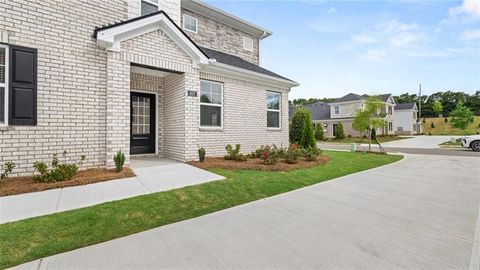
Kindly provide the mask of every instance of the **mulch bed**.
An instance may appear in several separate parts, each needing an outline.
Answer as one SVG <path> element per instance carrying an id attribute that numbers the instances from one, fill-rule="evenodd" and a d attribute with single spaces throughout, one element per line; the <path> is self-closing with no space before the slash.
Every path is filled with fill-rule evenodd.
<path id="1" fill-rule="evenodd" d="M 202 169 L 218 168 L 236 170 L 251 170 L 274 171 L 289 171 L 297 169 L 305 168 L 309 168 L 313 167 L 327 163 L 331 159 L 325 155 L 320 155 L 316 161 L 307 161 L 301 157 L 297 164 L 287 164 L 284 159 L 279 159 L 278 163 L 274 165 L 266 165 L 259 159 L 252 159 L 250 158 L 245 161 L 236 162 L 238 161 L 225 160 L 223 157 L 207 157 L 203 163 L 196 161 L 191 161 L 186 163 Z"/>
<path id="2" fill-rule="evenodd" d="M 79 171 L 75 177 L 71 180 L 47 183 L 34 182 L 31 176 L 14 177 L 0 180 L 0 196 L 5 196 L 25 193 L 42 191 L 52 189 L 73 186 L 77 186 L 123 178 L 131 177 L 135 176 L 134 172 L 129 168 L 125 167 L 122 172 L 117 173 L 115 169 L 96 168 Z"/>

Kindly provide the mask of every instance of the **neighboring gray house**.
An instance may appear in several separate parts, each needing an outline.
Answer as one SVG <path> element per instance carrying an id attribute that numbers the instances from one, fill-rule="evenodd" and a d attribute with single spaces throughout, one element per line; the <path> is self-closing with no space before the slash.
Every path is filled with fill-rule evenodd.
<path id="1" fill-rule="evenodd" d="M 107 1 L 73 0 L 69 1 L 44 0 L 40 1 L 0 1 L 0 119 L 0 164 L 9 161 L 17 163 L 16 173 L 23 174 L 32 172 L 32 163 L 38 160 L 49 161 L 53 153 L 68 151 L 70 160 L 78 160 L 81 155 L 87 155 L 86 167 L 113 167 L 112 157 L 117 150 L 124 150 L 128 163 L 131 155 L 163 156 L 182 161 L 197 159 L 197 148 L 205 147 L 208 155 L 223 155 L 225 144 L 241 144 L 243 151 L 248 152 L 263 144 L 288 145 L 288 93 L 297 83 L 259 66 L 260 41 L 271 35 L 270 31 L 200 1 L 184 0 L 115 0 Z"/>
<path id="2" fill-rule="evenodd" d="M 328 138 L 335 137 L 337 128 L 339 123 L 342 123 L 345 135 L 358 136 L 364 135 L 353 129 L 352 123 L 357 111 L 363 109 L 365 105 L 365 99 L 369 96 L 365 95 L 359 95 L 352 93 L 348 94 L 329 103 L 320 102 L 315 104 L 305 106 L 311 113 L 312 119 L 315 125 L 320 124 L 321 123 L 324 129 L 325 135 Z M 385 123 L 385 128 L 376 132 L 380 135 L 395 134 L 395 108 L 396 104 L 391 94 L 383 94 L 378 96 L 383 102 L 385 106 L 378 113 L 383 116 Z"/>
<path id="3" fill-rule="evenodd" d="M 406 103 L 404 104 L 398 104 L 395 108 L 395 116 L 396 130 L 396 134 L 403 135 L 415 135 L 423 133 L 422 126 L 418 118 L 418 109 L 416 103 Z"/>

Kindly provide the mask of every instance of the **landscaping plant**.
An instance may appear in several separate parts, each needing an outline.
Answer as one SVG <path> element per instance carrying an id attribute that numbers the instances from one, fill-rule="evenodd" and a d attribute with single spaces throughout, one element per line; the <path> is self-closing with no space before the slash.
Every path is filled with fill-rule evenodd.
<path id="1" fill-rule="evenodd" d="M 345 138 L 344 130 L 343 125 L 342 123 L 338 123 L 336 133 L 335 138 L 340 140 Z"/>
<path id="2" fill-rule="evenodd" d="M 324 139 L 324 134 L 323 125 L 320 123 L 318 123 L 315 129 L 315 138 L 317 141 L 320 140 L 324 140 L 325 138 Z"/>
<path id="3" fill-rule="evenodd" d="M 300 144 L 303 148 L 316 146 L 316 141 L 313 128 L 313 124 L 311 118 L 310 113 L 309 113 L 305 116 L 304 121 L 306 122 L 304 122 Z"/>
<path id="4" fill-rule="evenodd" d="M 116 170 L 117 172 L 121 172 L 123 169 L 123 168 L 125 161 L 125 157 L 124 153 L 120 150 L 119 149 L 115 155 L 114 155 L 113 159 L 115 164 Z"/>
<path id="5" fill-rule="evenodd" d="M 291 144 L 288 148 L 285 155 L 285 159 L 286 163 L 290 164 L 294 164 L 298 163 L 298 158 L 303 155 L 302 150 L 298 144 Z"/>
<path id="6" fill-rule="evenodd" d="M 443 106 L 441 102 L 438 100 L 436 100 L 433 104 L 432 108 L 434 112 L 438 114 L 439 116 L 440 117 L 443 110 Z"/>
<path id="7" fill-rule="evenodd" d="M 321 150 L 319 148 L 315 147 L 310 147 L 308 148 L 304 148 L 303 150 L 303 154 L 306 160 L 309 161 L 313 161 L 317 160 L 317 157 L 321 154 Z"/>
<path id="8" fill-rule="evenodd" d="M 302 138 L 302 134 L 304 129 L 305 122 L 305 118 L 307 118 L 307 114 L 311 120 L 310 113 L 307 109 L 303 108 L 300 108 L 295 111 L 291 122 L 289 134 L 291 144 L 292 143 L 296 143 L 300 144 Z"/>
<path id="9" fill-rule="evenodd" d="M 6 162 L 5 164 L 0 167 L 3 169 L 3 172 L 4 173 L 0 174 L 0 179 L 4 179 L 8 177 L 8 176 L 13 170 L 16 166 L 15 163 L 11 162 Z"/>
<path id="10" fill-rule="evenodd" d="M 45 162 L 40 162 L 38 161 L 34 162 L 33 166 L 36 172 L 40 173 L 39 175 L 35 175 L 32 179 L 36 182 L 54 182 L 68 180 L 72 179 L 76 174 L 79 168 L 85 159 L 85 155 L 82 155 L 80 160 L 78 163 L 70 164 L 66 163 L 66 157 L 67 153 L 65 150 L 62 155 L 64 159 L 64 163 L 60 163 L 57 154 L 53 154 L 52 165 L 52 169 L 49 170 Z"/>
<path id="11" fill-rule="evenodd" d="M 246 161 L 247 159 L 247 158 L 244 154 L 240 153 L 240 144 L 236 144 L 235 149 L 229 144 L 226 147 L 227 154 L 224 158 L 226 159 L 224 160 L 242 161 Z"/>
<path id="12" fill-rule="evenodd" d="M 199 160 L 200 162 L 204 162 L 206 153 L 205 149 L 202 147 L 198 149 Z"/>
<path id="13" fill-rule="evenodd" d="M 263 162 L 264 164 L 268 165 L 272 165 L 277 163 L 278 161 L 278 154 L 275 148 L 268 145 L 267 145 L 263 147 L 263 150 L 260 156 L 260 158 Z"/>
<path id="14" fill-rule="evenodd" d="M 431 122 L 431 128 L 435 128 L 435 126 L 433 122 Z"/>

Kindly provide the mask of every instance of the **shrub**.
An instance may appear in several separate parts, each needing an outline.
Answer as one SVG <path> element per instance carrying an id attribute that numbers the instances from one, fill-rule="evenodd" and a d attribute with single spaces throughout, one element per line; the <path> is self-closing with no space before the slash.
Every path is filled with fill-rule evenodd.
<path id="1" fill-rule="evenodd" d="M 0 174 L 0 179 L 4 179 L 8 177 L 8 176 L 13 170 L 16 166 L 15 163 L 11 162 L 6 162 L 5 164 L 0 167 L 3 169 L 3 172 L 4 173 Z"/>
<path id="2" fill-rule="evenodd" d="M 315 139 L 318 140 L 324 140 L 324 132 L 323 127 L 321 123 L 318 123 L 315 129 Z"/>
<path id="3" fill-rule="evenodd" d="M 430 133 L 429 131 L 428 135 L 432 135 L 431 131 Z"/>
<path id="4" fill-rule="evenodd" d="M 298 158 L 303 155 L 301 148 L 300 150 L 300 146 L 297 144 L 291 144 L 288 148 L 285 155 L 286 163 L 290 164 L 294 164 L 298 163 Z"/>
<path id="5" fill-rule="evenodd" d="M 306 160 L 309 161 L 315 161 L 320 154 L 321 154 L 321 150 L 316 147 L 310 147 L 308 148 L 304 148 L 303 150 L 303 154 Z"/>
<path id="6" fill-rule="evenodd" d="M 198 149 L 199 160 L 200 162 L 204 162 L 206 153 L 205 149 L 202 147 Z"/>
<path id="7" fill-rule="evenodd" d="M 444 120 L 445 123 L 448 123 L 448 117 L 445 117 Z"/>
<path id="8" fill-rule="evenodd" d="M 343 125 L 342 123 L 338 123 L 337 126 L 337 128 L 335 138 L 338 139 L 344 139 L 345 137 Z"/>
<path id="9" fill-rule="evenodd" d="M 124 164 L 125 160 L 125 156 L 123 152 L 120 150 L 118 150 L 116 154 L 113 157 L 114 162 L 115 164 L 116 170 L 117 172 L 121 172 L 123 169 Z"/>
<path id="10" fill-rule="evenodd" d="M 304 118 L 304 122 L 300 144 L 303 148 L 312 147 L 316 146 L 316 142 L 313 128 L 313 124 L 310 116 L 310 112 L 308 112 Z"/>
<path id="11" fill-rule="evenodd" d="M 425 123 L 426 123 L 426 119 L 424 117 L 422 122 Z"/>
<path id="12" fill-rule="evenodd" d="M 75 164 L 66 164 L 66 157 L 67 153 L 65 150 L 63 153 L 64 163 L 60 163 L 57 154 L 54 154 L 52 160 L 52 169 L 48 171 L 48 165 L 44 162 L 37 162 L 39 161 L 34 162 L 33 166 L 36 172 L 40 173 L 40 175 L 35 175 L 32 179 L 36 182 L 54 182 L 68 180 L 72 179 L 85 159 L 85 155 L 82 155 L 80 161 Z"/>
<path id="13" fill-rule="evenodd" d="M 275 148 L 268 145 L 264 146 L 262 151 L 260 155 L 260 159 L 262 160 L 264 164 L 268 165 L 272 165 L 277 163 L 278 159 L 278 154 Z"/>
<path id="14" fill-rule="evenodd" d="M 434 122 L 431 122 L 431 128 L 435 128 Z"/>
<path id="15" fill-rule="evenodd" d="M 310 113 L 309 111 L 303 108 L 301 108 L 295 111 L 291 121 L 289 138 L 292 143 L 300 143 L 301 141 L 305 123 L 305 119 Z"/>
<path id="16" fill-rule="evenodd" d="M 241 153 L 240 152 L 240 144 L 236 144 L 235 149 L 229 144 L 226 147 L 227 154 L 224 158 L 226 159 L 224 160 L 242 161 L 246 161 L 246 156 Z"/>

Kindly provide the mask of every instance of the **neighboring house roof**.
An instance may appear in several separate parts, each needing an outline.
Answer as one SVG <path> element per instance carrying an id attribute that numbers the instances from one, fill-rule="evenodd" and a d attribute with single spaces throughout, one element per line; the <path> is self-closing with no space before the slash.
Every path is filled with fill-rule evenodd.
<path id="1" fill-rule="evenodd" d="M 404 103 L 402 104 L 398 104 L 395 106 L 395 110 L 412 110 L 417 108 L 416 103 Z"/>
<path id="2" fill-rule="evenodd" d="M 353 101 L 359 100 L 363 100 L 364 98 L 365 97 L 352 93 L 350 93 L 342 97 L 337 99 L 330 103 L 337 103 Z"/>
<path id="3" fill-rule="evenodd" d="M 250 34 L 261 39 L 265 38 L 271 35 L 272 33 L 271 31 L 251 23 L 236 16 L 212 6 L 202 1 L 196 0 L 181 0 L 181 6 L 186 9 L 202 15 L 212 19 L 223 23 L 237 29 Z"/>
<path id="4" fill-rule="evenodd" d="M 217 62 L 244 69 L 259 73 L 270 76 L 293 82 L 293 81 L 266 69 L 256 65 L 241 58 L 240 57 L 214 50 L 202 47 L 200 47 L 203 52 L 211 59 L 213 59 Z"/>
<path id="5" fill-rule="evenodd" d="M 350 102 L 350 101 L 363 100 L 370 96 L 365 94 L 364 95 L 360 95 L 352 93 L 350 93 L 346 95 L 331 102 L 331 104 L 335 103 Z M 391 94 L 380 94 L 376 96 L 378 96 L 380 100 L 384 101 L 382 102 L 387 102 L 391 96 Z"/>
<path id="6" fill-rule="evenodd" d="M 330 105 L 326 103 L 322 102 L 317 102 L 317 103 L 309 105 L 304 106 L 305 108 L 306 109 L 310 111 L 312 120 L 326 120 L 331 118 L 330 111 Z"/>

